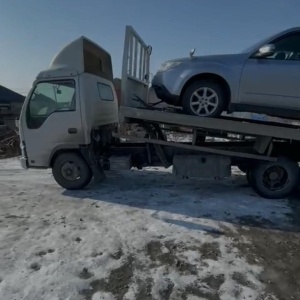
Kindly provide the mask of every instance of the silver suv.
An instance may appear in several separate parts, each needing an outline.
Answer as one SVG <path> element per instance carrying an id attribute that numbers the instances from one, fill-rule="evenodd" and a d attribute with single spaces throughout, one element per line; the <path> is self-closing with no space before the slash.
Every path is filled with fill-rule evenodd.
<path id="1" fill-rule="evenodd" d="M 217 117 L 224 111 L 231 113 L 235 111 L 252 112 L 294 119 L 300 119 L 300 27 L 286 30 L 263 40 L 238 54 L 202 56 L 195 57 L 191 54 L 189 58 L 171 60 L 164 63 L 153 78 L 152 85 L 158 98 L 171 105 L 182 107 L 184 113 L 204 117 Z"/>

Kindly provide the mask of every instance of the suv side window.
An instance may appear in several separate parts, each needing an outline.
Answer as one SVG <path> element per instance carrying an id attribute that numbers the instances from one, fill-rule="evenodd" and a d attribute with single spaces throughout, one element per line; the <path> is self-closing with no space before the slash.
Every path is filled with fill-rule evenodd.
<path id="1" fill-rule="evenodd" d="M 300 60 L 300 32 L 296 32 L 298 33 L 293 33 L 283 37 L 277 39 L 272 42 L 271 43 L 275 45 L 275 52 L 272 56 L 268 57 L 267 58 L 267 59 L 286 60 Z"/>
<path id="2" fill-rule="evenodd" d="M 38 83 L 32 93 L 27 107 L 26 116 L 27 124 L 28 128 L 33 129 L 39 128 L 52 113 L 57 112 L 68 111 L 72 111 L 76 110 L 75 83 L 73 80 L 66 80 L 64 81 L 42 82 Z"/>

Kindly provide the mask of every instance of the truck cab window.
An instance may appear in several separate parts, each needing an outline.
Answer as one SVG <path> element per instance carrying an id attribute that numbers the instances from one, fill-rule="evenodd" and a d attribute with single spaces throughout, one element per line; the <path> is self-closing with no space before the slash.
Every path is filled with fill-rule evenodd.
<path id="1" fill-rule="evenodd" d="M 27 124 L 28 128 L 32 129 L 39 128 L 51 114 L 55 112 L 72 111 L 76 110 L 75 86 L 75 82 L 72 80 L 68 80 L 66 81 L 44 82 L 38 83 L 35 88 L 32 94 L 27 107 Z"/>
<path id="2" fill-rule="evenodd" d="M 109 85 L 101 83 L 98 83 L 98 89 L 99 95 L 101 99 L 101 100 L 108 101 L 113 101 L 114 99 L 114 97 L 112 89 Z"/>

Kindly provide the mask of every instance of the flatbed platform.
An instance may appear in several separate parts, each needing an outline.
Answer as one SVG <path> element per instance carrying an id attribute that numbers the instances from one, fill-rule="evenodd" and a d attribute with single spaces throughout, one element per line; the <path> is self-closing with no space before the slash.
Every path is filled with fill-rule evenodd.
<path id="1" fill-rule="evenodd" d="M 138 108 L 134 108 L 121 106 L 119 111 L 121 119 L 128 119 L 134 122 L 139 121 L 137 120 L 185 127 L 189 127 L 196 129 L 210 131 L 215 131 L 238 134 L 247 135 L 255 137 L 260 137 L 265 136 L 277 139 L 300 141 L 300 127 L 294 125 L 279 123 L 258 121 L 246 119 L 229 117 L 215 118 L 205 118 L 177 113 Z"/>

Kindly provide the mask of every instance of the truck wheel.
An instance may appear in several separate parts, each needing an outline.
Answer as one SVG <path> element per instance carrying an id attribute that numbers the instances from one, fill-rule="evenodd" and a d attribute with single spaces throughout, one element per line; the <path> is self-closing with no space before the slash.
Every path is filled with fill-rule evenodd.
<path id="1" fill-rule="evenodd" d="M 249 181 L 255 191 L 261 196 L 265 198 L 273 199 L 277 199 L 284 198 L 288 196 L 295 190 L 299 183 L 299 168 L 298 163 L 289 159 L 285 158 L 280 158 L 275 162 L 262 162 L 253 167 L 249 174 Z"/>
<path id="2" fill-rule="evenodd" d="M 66 189 L 71 190 L 82 189 L 91 181 L 92 177 L 92 172 L 86 161 L 78 154 L 74 153 L 64 153 L 59 155 L 55 160 L 53 166 L 52 171 L 54 178 L 59 185 Z"/>
<path id="3" fill-rule="evenodd" d="M 212 81 L 203 80 L 192 83 L 186 90 L 183 96 L 182 101 L 182 107 L 185 114 L 194 115 L 202 117 L 216 117 L 220 116 L 222 112 L 226 109 L 226 105 L 227 101 L 225 92 L 221 85 Z"/>

